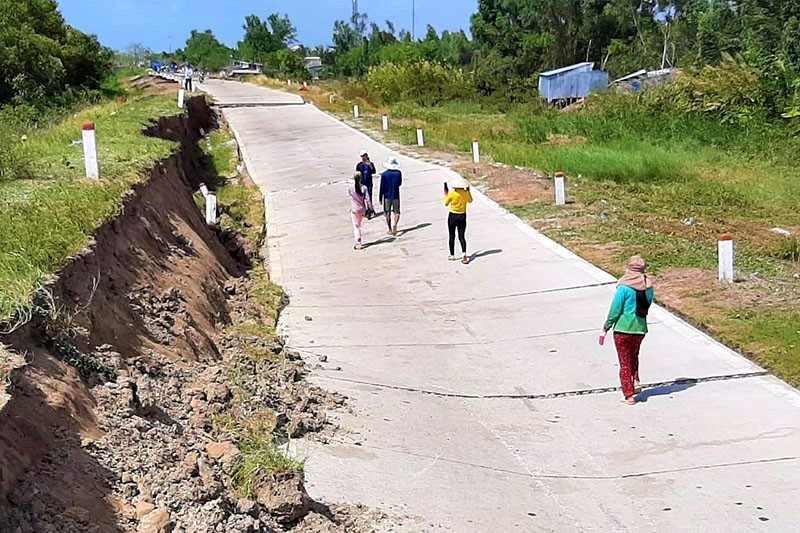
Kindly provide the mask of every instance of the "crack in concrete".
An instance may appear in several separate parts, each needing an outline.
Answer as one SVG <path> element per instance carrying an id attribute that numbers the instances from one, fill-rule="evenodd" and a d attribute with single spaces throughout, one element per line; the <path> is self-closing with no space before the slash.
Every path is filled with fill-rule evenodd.
<path id="1" fill-rule="evenodd" d="M 394 453 L 424 459 L 434 459 L 438 461 L 505 474 L 534 479 L 578 480 L 589 481 L 614 481 L 703 470 L 793 461 L 800 460 L 800 456 L 790 456 L 747 460 L 732 462 L 707 464 L 668 469 L 637 472 L 626 474 L 593 476 L 587 475 L 563 474 L 539 474 L 494 467 L 483 464 L 420 453 L 411 452 L 392 448 L 363 444 L 355 444 L 338 439 L 332 439 L 330 442 L 342 445 Z"/>
<path id="2" fill-rule="evenodd" d="M 396 385 L 391 385 L 339 377 L 327 376 L 321 376 L 325 379 L 356 384 L 372 386 L 378 388 L 428 395 L 445 398 L 470 399 L 510 399 L 533 400 L 544 400 L 598 394 L 602 394 L 621 391 L 621 387 L 614 386 L 549 393 L 529 394 L 471 394 L 436 391 Z M 769 371 L 756 371 L 745 373 L 731 374 L 698 378 L 683 378 L 670 381 L 642 384 L 643 391 L 660 387 L 675 386 L 722 381 L 729 381 L 769 375 Z"/>
<path id="3" fill-rule="evenodd" d="M 563 332 L 547 333 L 488 341 L 480 341 L 482 340 L 453 343 L 388 343 L 372 344 L 312 345 L 298 346 L 293 348 L 299 351 L 310 353 L 313 355 L 322 355 L 309 351 L 313 349 L 350 348 L 387 348 L 420 347 L 444 347 L 477 346 L 489 345 L 524 340 L 528 340 L 540 338 L 556 337 L 596 331 L 598 328 L 585 328 L 587 329 L 573 330 Z"/>
<path id="4" fill-rule="evenodd" d="M 323 355 L 310 350 L 316 350 L 338 348 L 396 348 L 419 347 L 450 347 L 473 346 L 486 346 L 518 341 L 565 336 L 597 331 L 597 328 L 585 328 L 583 329 L 571 330 L 559 332 L 544 333 L 527 336 L 514 337 L 484 341 L 480 340 L 452 343 L 448 343 L 444 342 L 440 343 L 388 343 L 372 344 L 312 345 L 292 346 L 296 350 L 318 356 Z M 656 324 L 661 322 L 654 321 L 650 324 Z"/>

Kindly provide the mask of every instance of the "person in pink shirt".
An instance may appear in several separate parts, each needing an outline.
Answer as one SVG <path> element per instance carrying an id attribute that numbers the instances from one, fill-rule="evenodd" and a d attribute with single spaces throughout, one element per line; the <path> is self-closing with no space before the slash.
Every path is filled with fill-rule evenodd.
<path id="1" fill-rule="evenodd" d="M 368 210 L 373 210 L 373 206 L 366 186 L 362 182 L 362 173 L 356 173 L 353 177 L 353 182 L 348 189 L 348 193 L 351 201 L 351 205 L 350 209 L 355 241 L 354 249 L 359 250 L 363 248 L 362 243 L 362 223 Z"/>

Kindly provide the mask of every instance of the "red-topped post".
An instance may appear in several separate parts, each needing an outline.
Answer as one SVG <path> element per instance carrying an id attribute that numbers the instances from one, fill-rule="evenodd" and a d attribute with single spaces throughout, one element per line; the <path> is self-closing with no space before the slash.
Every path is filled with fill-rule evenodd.
<path id="1" fill-rule="evenodd" d="M 95 127 L 94 123 L 88 122 L 82 125 L 82 142 L 84 154 L 85 170 L 86 179 L 99 179 L 99 166 L 97 152 L 97 148 Z"/>
<path id="2" fill-rule="evenodd" d="M 556 205 L 566 205 L 565 182 L 565 175 L 561 172 L 557 172 L 554 177 L 555 191 L 555 201 Z"/>
<path id="3" fill-rule="evenodd" d="M 722 234 L 718 240 L 718 258 L 719 266 L 718 271 L 719 281 L 730 283 L 734 283 L 734 251 L 733 236 L 729 234 Z"/>

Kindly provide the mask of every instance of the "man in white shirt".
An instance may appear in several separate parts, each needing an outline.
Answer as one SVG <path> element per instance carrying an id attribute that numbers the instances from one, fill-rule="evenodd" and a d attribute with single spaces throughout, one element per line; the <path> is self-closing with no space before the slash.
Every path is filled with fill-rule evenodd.
<path id="1" fill-rule="evenodd" d="M 193 92 L 193 85 L 192 81 L 193 75 L 193 69 L 191 65 L 187 64 L 184 71 L 185 83 L 185 89 L 190 92 Z"/>

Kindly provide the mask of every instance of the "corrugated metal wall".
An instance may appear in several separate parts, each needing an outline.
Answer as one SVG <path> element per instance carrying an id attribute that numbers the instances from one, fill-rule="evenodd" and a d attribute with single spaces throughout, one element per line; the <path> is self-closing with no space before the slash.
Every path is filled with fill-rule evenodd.
<path id="1" fill-rule="evenodd" d="M 549 101 L 560 99 L 575 99 L 588 96 L 592 91 L 608 87 L 609 78 L 607 73 L 602 71 L 592 71 L 590 66 L 588 66 L 548 76 L 539 76 L 539 87 L 540 97 Z"/>

